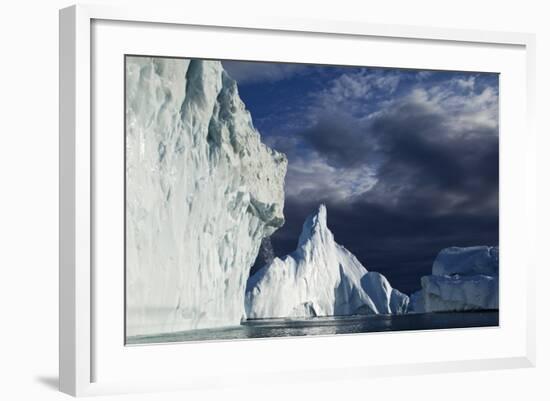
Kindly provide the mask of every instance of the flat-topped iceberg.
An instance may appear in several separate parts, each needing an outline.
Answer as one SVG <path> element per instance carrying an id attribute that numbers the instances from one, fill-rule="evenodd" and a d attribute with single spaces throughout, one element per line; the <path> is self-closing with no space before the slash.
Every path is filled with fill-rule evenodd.
<path id="1" fill-rule="evenodd" d="M 499 266 L 498 247 L 477 246 L 464 248 L 454 247 L 444 249 L 437 256 L 432 267 L 432 275 L 422 277 L 421 282 L 422 289 L 411 296 L 411 311 L 418 312 L 458 311 L 493 309 L 498 309 L 499 287 L 498 265 Z"/>
<path id="2" fill-rule="evenodd" d="M 127 312 L 126 331 L 128 336 L 173 332 L 183 330 L 238 325 L 244 315 L 244 298 L 247 279 L 263 238 L 270 235 L 283 224 L 284 182 L 287 162 L 286 157 L 263 144 L 239 95 L 235 81 L 226 74 L 220 62 L 212 61 L 141 57 L 127 57 L 126 62 L 126 180 L 126 258 Z"/>
<path id="3" fill-rule="evenodd" d="M 385 276 L 375 272 L 369 272 L 352 253 L 337 243 L 327 225 L 327 213 L 325 205 L 321 205 L 317 211 L 306 219 L 295 251 L 282 259 L 276 258 L 248 279 L 246 297 L 246 314 L 249 319 L 291 317 L 305 317 L 362 314 L 397 314 L 406 313 L 408 307 L 409 297 L 392 288 Z"/>

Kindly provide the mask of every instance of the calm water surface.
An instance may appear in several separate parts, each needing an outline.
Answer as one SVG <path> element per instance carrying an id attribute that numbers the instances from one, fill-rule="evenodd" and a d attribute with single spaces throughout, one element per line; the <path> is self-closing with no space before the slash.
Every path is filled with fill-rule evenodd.
<path id="1" fill-rule="evenodd" d="M 389 315 L 321 317 L 302 319 L 273 319 L 251 320 L 245 321 L 239 326 L 211 329 L 204 329 L 149 336 L 135 336 L 127 339 L 127 345 L 195 341 L 209 341 L 277 337 L 345 334 L 392 331 L 417 330 L 498 326 L 499 322 L 499 311 L 432 313 L 403 315 Z"/>

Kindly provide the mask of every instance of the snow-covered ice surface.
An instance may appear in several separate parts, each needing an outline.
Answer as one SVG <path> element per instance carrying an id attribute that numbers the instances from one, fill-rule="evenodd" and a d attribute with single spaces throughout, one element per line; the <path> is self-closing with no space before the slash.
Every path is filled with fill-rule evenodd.
<path id="1" fill-rule="evenodd" d="M 499 261 L 499 256 L 498 247 L 476 246 L 463 248 L 457 247 L 452 247 L 444 249 L 437 255 L 432 267 L 432 274 L 438 276 L 449 275 L 447 276 L 458 275 L 465 276 L 478 274 L 492 276 L 498 275 Z"/>
<path id="2" fill-rule="evenodd" d="M 498 247 L 477 246 L 464 248 L 454 247 L 444 249 L 437 256 L 432 267 L 432 275 L 422 277 L 421 282 L 422 289 L 411 296 L 411 311 L 416 312 L 463 311 L 485 309 L 498 309 L 499 288 L 498 265 L 499 267 Z"/>
<path id="3" fill-rule="evenodd" d="M 244 315 L 244 298 L 247 278 L 263 238 L 270 235 L 283 224 L 284 183 L 287 161 L 284 155 L 272 150 L 263 144 L 238 93 L 236 84 L 224 71 L 220 63 L 216 61 L 137 57 L 127 57 L 126 64 L 126 291 L 127 312 L 126 331 L 128 336 L 173 332 L 183 330 L 238 325 Z"/>
<path id="4" fill-rule="evenodd" d="M 305 220 L 296 251 L 282 259 L 278 258 L 258 271 L 248 280 L 246 298 L 246 312 L 249 319 L 284 317 L 303 317 L 362 314 L 398 314 L 407 312 L 409 300 L 407 296 L 392 288 L 387 279 L 381 274 L 374 272 L 368 272 L 352 253 L 342 246 L 336 243 L 332 233 L 327 226 L 327 210 L 322 204 L 317 211 Z"/>

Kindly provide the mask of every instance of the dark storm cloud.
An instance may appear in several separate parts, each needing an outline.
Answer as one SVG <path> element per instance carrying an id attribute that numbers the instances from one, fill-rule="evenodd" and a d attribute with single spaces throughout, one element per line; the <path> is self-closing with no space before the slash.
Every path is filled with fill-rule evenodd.
<path id="1" fill-rule="evenodd" d="M 379 151 L 383 156 L 384 161 L 377 171 L 378 183 L 373 189 L 373 193 L 391 194 L 396 197 L 394 201 L 397 205 L 410 203 L 414 200 L 420 199 L 424 205 L 432 207 L 437 211 L 446 206 L 451 207 L 456 203 L 464 204 L 473 202 L 481 205 L 485 204 L 484 198 L 497 192 L 498 186 L 498 127 L 479 126 L 475 128 L 467 127 L 461 129 L 458 122 L 449 123 L 449 118 L 445 113 L 445 109 L 437 110 L 425 109 L 414 104 L 404 104 L 376 118 L 372 125 L 373 134 L 377 137 Z M 450 124 L 454 129 L 449 132 Z"/>
<path id="2" fill-rule="evenodd" d="M 354 119 L 348 114 L 341 112 L 331 112 L 328 114 L 322 115 L 315 125 L 299 134 L 301 136 L 321 155 L 325 157 L 330 164 L 338 167 L 363 165 L 367 157 L 372 155 L 376 145 L 373 141 L 371 136 L 367 135 L 366 128 L 362 123 Z"/>
<path id="3" fill-rule="evenodd" d="M 345 169 L 366 165 L 376 170 L 377 185 L 372 188 L 369 195 L 377 197 L 392 196 L 392 202 L 400 204 L 403 199 L 411 199 L 409 192 L 416 192 L 420 189 L 432 196 L 438 192 L 448 202 L 451 196 L 466 198 L 495 189 L 498 185 L 498 127 L 495 114 L 496 100 L 495 94 L 492 102 L 470 110 L 456 105 L 459 101 L 464 107 L 468 101 L 477 102 L 476 98 L 487 95 L 455 96 L 439 101 L 427 98 L 424 93 L 414 96 L 408 96 L 395 102 L 366 120 L 357 120 L 346 114 L 332 112 L 320 118 L 313 127 L 302 132 L 301 137 L 334 168 Z M 404 191 L 406 196 L 399 196 Z"/>

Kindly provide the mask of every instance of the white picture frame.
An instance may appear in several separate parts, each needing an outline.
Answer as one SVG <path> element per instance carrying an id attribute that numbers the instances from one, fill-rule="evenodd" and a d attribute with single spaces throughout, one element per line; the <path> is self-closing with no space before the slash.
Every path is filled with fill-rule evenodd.
<path id="1" fill-rule="evenodd" d="M 76 396 L 98 394 L 204 388 L 247 384 L 238 375 L 248 371 L 256 383 L 281 383 L 299 380 L 324 380 L 331 378 L 410 374 L 535 366 L 534 263 L 531 241 L 535 228 L 535 140 L 533 127 L 534 97 L 534 35 L 529 34 L 369 24 L 365 22 L 302 20 L 245 15 L 238 19 L 217 19 L 204 15 L 188 15 L 182 10 L 167 10 L 153 7 L 137 8 L 79 5 L 60 10 L 60 350 L 59 363 L 60 391 Z M 169 29 L 185 31 L 186 27 L 211 35 L 237 35 L 244 39 L 259 34 L 276 44 L 282 36 L 304 40 L 363 40 L 384 41 L 384 47 L 403 41 L 415 46 L 433 45 L 444 55 L 477 50 L 482 61 L 487 48 L 493 49 L 496 56 L 486 62 L 497 67 L 490 70 L 512 78 L 504 83 L 501 104 L 501 118 L 503 137 L 501 147 L 501 208 L 502 264 L 506 274 L 506 266 L 521 260 L 523 269 L 513 283 L 505 273 L 501 295 L 502 325 L 496 329 L 428 332 L 298 339 L 241 341 L 235 342 L 137 347 L 127 356 L 122 339 L 117 340 L 124 316 L 103 314 L 106 302 L 119 305 L 124 289 L 119 284 L 120 275 L 111 277 L 96 270 L 110 257 L 96 240 L 105 226 L 106 215 L 97 194 L 104 190 L 101 170 L 121 167 L 104 151 L 103 142 L 97 142 L 93 134 L 100 124 L 111 124 L 111 119 L 95 108 L 94 96 L 102 96 L 103 91 L 91 84 L 106 79 L 95 57 L 107 60 L 108 51 L 121 53 L 121 43 L 136 41 L 142 30 L 149 29 L 148 41 L 142 39 L 138 53 L 167 55 L 170 46 L 151 53 L 151 49 Z M 480 348 L 467 351 L 459 346 L 457 352 L 420 359 L 412 353 L 401 359 L 372 353 L 369 361 L 350 355 L 341 358 L 336 351 L 342 347 L 366 347 L 365 341 L 395 343 L 418 340 L 421 336 L 431 342 L 451 340 L 467 343 L 479 338 L 495 346 L 485 352 Z M 187 357 L 182 373 L 175 375 L 147 370 L 135 362 L 154 367 L 163 362 L 170 370 L 171 347 Z M 240 356 L 246 362 L 246 352 L 273 356 L 270 366 L 230 366 L 231 359 Z M 444 68 L 452 64 L 444 60 L 437 65 L 426 58 L 422 65 L 413 59 L 407 65 L 403 59 L 405 53 L 379 63 L 388 66 L 397 63 L 403 67 Z M 310 363 L 297 363 L 289 370 L 277 356 L 285 349 L 311 359 Z M 199 357 L 218 354 L 229 361 L 225 366 L 191 366 L 190 360 L 199 365 Z M 314 359 L 321 346 L 326 353 L 324 361 Z M 116 177 L 106 185 L 115 189 L 119 182 Z M 117 113 L 123 118 L 123 108 L 111 107 Z M 98 165 L 103 156 L 113 162 Z M 108 365 L 113 367 L 107 375 L 101 372 Z M 124 268 L 113 261 L 114 272 Z M 456 69 L 468 69 L 467 64 L 456 65 Z M 230 55 L 218 49 L 219 58 Z M 121 70 L 113 73 L 121 79 L 123 74 Z M 98 286 L 103 294 L 98 302 Z M 190 57 L 203 55 L 196 50 Z M 521 233 L 509 232 L 512 226 Z M 509 103 L 511 93 L 518 95 Z M 211 42 L 205 37 L 205 44 L 208 48 Z"/>

